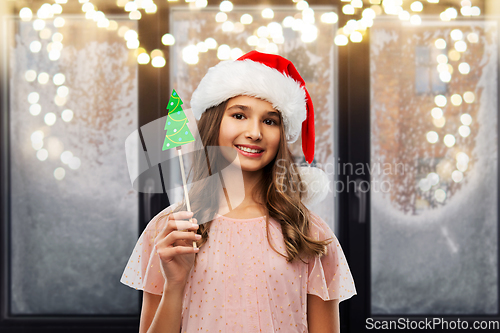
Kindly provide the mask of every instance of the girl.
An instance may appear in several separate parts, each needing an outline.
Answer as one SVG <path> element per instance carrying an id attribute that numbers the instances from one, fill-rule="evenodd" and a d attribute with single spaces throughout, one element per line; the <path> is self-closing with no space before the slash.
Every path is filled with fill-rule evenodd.
<path id="1" fill-rule="evenodd" d="M 193 178 L 189 196 L 193 213 L 188 212 L 184 201 L 169 206 L 152 219 L 140 237 L 120 281 L 144 292 L 140 326 L 140 333 L 166 332 L 306 332 L 315 333 L 340 331 L 338 303 L 356 294 L 354 283 L 339 242 L 327 224 L 304 205 L 325 197 L 326 191 L 312 192 L 310 176 L 319 173 L 319 183 L 325 185 L 325 174 L 315 167 L 296 168 L 286 142 L 295 142 L 302 129 L 302 146 L 307 162 L 311 164 L 314 153 L 314 120 L 312 103 L 304 82 L 291 62 L 280 56 L 251 51 L 235 61 L 225 61 L 210 69 L 193 94 L 191 106 L 198 123 L 201 141 L 193 160 Z M 239 170 L 244 182 L 244 198 L 233 208 L 227 191 L 214 192 L 220 171 L 225 171 L 223 183 L 228 184 Z M 205 149 L 212 145 L 219 149 Z M 229 152 L 237 154 L 236 160 Z M 192 247 L 195 240 L 198 248 Z"/>

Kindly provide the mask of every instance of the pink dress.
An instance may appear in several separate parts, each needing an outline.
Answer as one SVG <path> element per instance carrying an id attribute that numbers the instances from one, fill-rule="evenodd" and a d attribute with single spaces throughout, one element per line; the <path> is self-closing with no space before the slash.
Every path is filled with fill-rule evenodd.
<path id="1" fill-rule="evenodd" d="M 265 216 L 251 219 L 236 219 L 218 215 L 212 223 L 208 240 L 201 248 L 197 256 L 197 264 L 191 271 L 185 290 L 182 309 L 181 332 L 191 333 L 198 332 L 239 332 L 243 333 L 264 332 L 308 332 L 307 317 L 307 294 L 314 294 L 325 300 L 345 300 L 356 294 L 354 282 L 340 244 L 328 225 L 317 215 L 312 212 L 311 225 L 312 236 L 316 239 L 322 240 L 333 237 L 326 255 L 314 259 L 305 264 L 300 261 L 289 263 L 272 249 L 267 241 Z M 139 238 L 121 278 L 120 282 L 136 289 L 155 294 L 161 295 L 165 281 L 161 272 L 159 258 L 154 246 L 158 218 L 161 213 L 151 220 Z M 280 224 L 270 217 L 270 228 L 271 240 L 278 251 L 286 255 Z M 173 211 L 173 205 L 166 208 L 162 213 Z"/>

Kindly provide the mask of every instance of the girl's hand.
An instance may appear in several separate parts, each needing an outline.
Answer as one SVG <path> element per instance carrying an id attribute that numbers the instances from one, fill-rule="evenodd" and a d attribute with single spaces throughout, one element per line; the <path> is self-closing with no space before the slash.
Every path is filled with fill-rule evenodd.
<path id="1" fill-rule="evenodd" d="M 181 211 L 169 215 L 167 220 L 158 234 L 155 239 L 155 245 L 160 261 L 162 274 L 169 286 L 179 286 L 184 288 L 189 274 L 194 263 L 195 254 L 200 250 L 193 247 L 193 242 L 202 237 L 190 231 L 196 231 L 199 227 L 195 218 L 192 223 L 187 220 L 193 216 L 193 212 Z M 188 230 L 186 231 L 178 231 L 180 230 Z"/>

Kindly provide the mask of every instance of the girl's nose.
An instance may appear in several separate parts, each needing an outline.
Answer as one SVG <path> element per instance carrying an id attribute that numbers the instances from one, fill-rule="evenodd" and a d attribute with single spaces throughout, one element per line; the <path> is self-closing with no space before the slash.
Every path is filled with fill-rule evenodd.
<path id="1" fill-rule="evenodd" d="M 253 124 L 250 124 L 248 129 L 247 130 L 246 138 L 250 138 L 253 140 L 258 140 L 262 139 L 260 124 L 256 123 L 252 123 Z"/>

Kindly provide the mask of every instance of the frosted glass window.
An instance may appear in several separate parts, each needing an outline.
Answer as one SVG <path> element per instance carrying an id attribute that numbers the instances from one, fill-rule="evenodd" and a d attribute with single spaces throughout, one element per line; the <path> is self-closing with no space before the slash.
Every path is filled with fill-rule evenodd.
<path id="1" fill-rule="evenodd" d="M 137 312 L 138 294 L 118 283 L 129 254 L 138 236 L 138 193 L 132 190 L 126 162 L 124 145 L 126 137 L 138 127 L 137 78 L 137 65 L 133 53 L 116 31 L 98 28 L 95 21 L 63 15 L 65 25 L 56 27 L 52 19 L 45 20 L 45 30 L 35 31 L 32 22 L 24 22 L 14 19 L 8 21 L 8 39 L 2 41 L 7 48 L 9 101 L 8 117 L 9 161 L 3 161 L 10 168 L 10 232 L 9 236 L 10 280 L 10 310 L 14 315 L 79 314 L 120 314 Z M 137 23 L 117 19 L 119 26 L 137 29 Z"/>
<path id="2" fill-rule="evenodd" d="M 463 314 L 478 315 L 495 314 L 498 310 L 498 218 L 497 143 L 498 39 L 496 22 L 481 21 L 453 22 L 440 22 L 424 21 L 420 27 L 392 21 L 376 21 L 370 32 L 371 127 L 371 165 L 381 171 L 372 173 L 372 182 L 384 183 L 381 190 L 371 192 L 371 309 L 373 314 Z M 436 76 L 448 90 L 432 89 L 431 80 L 423 92 L 418 82 L 419 66 L 428 61 L 432 62 L 431 72 L 428 77 Z M 451 38 L 462 34 L 459 40 Z M 452 33 L 457 28 L 461 34 Z"/>
<path id="3" fill-rule="evenodd" d="M 417 94 L 424 94 L 429 93 L 442 94 L 447 92 L 447 82 L 442 81 L 439 77 L 439 73 L 436 69 L 436 60 L 438 56 L 445 55 L 445 51 L 437 49 L 434 45 L 416 45 L 415 50 L 415 89 Z"/>

